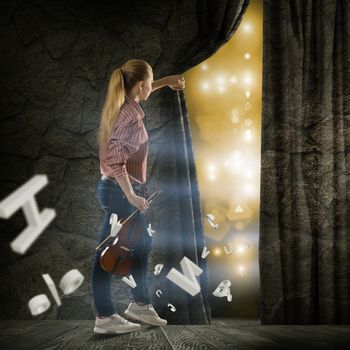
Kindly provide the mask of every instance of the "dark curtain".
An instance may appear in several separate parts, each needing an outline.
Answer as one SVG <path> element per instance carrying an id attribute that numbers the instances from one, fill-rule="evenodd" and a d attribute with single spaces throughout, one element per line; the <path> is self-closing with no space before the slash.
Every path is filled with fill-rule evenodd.
<path id="1" fill-rule="evenodd" d="M 260 246 L 261 320 L 263 324 L 334 324 L 349 323 L 350 319 L 350 113 L 350 2 L 346 0 L 308 0 L 282 1 L 264 0 L 263 80 L 263 103 L 262 120 Z"/>
<path id="2" fill-rule="evenodd" d="M 33 319 L 26 304 L 30 298 L 44 292 L 40 274 L 48 273 L 57 280 L 69 266 L 77 268 L 87 279 L 74 295 L 68 296 L 59 308 L 54 305 L 40 317 L 44 319 L 94 319 L 90 282 L 92 260 L 103 215 L 96 194 L 96 185 L 100 175 L 96 132 L 109 78 L 112 71 L 131 58 L 143 58 L 152 65 L 155 79 L 172 74 L 181 74 L 213 55 L 234 33 L 248 5 L 248 0 L 212 0 L 78 1 L 3 1 L 0 13 L 1 34 L 0 38 L 1 120 L 0 134 L 1 200 L 36 174 L 47 174 L 49 185 L 36 196 L 40 208 L 55 208 L 57 216 L 24 257 L 11 252 L 9 243 L 27 225 L 21 211 L 7 220 L 1 220 L 0 277 L 2 284 L 0 291 L 0 319 Z M 208 300 L 208 274 L 206 260 L 200 257 L 205 244 L 199 193 L 184 93 L 165 88 L 154 92 L 147 103 L 140 103 L 146 114 L 144 121 L 150 137 L 147 184 L 150 193 L 158 189 L 164 191 L 152 204 L 146 215 L 155 232 L 149 267 L 149 275 L 151 299 L 160 316 L 168 319 L 168 324 L 209 324 L 211 316 Z M 193 297 L 165 277 L 172 266 L 182 272 L 180 262 L 185 255 L 204 271 L 198 278 L 201 288 L 200 293 Z M 112 297 L 121 314 L 128 304 L 130 287 L 120 280 L 113 284 Z M 165 264 L 160 276 L 153 276 L 155 264 Z M 159 299 L 155 294 L 157 288 L 163 293 Z M 176 312 L 170 311 L 169 302 L 175 306 Z"/>
<path id="3" fill-rule="evenodd" d="M 198 278 L 201 288 L 200 293 L 193 297 L 165 278 L 158 280 L 157 287 L 166 292 L 166 296 L 172 304 L 178 305 L 175 313 L 171 312 L 163 303 L 169 324 L 205 324 L 210 323 L 211 317 L 208 286 L 208 272 L 206 260 L 200 257 L 205 244 L 202 222 L 204 215 L 201 210 L 195 163 L 192 146 L 192 139 L 184 94 L 182 91 L 173 96 L 173 101 L 176 105 L 174 111 L 176 118 L 171 123 L 166 141 L 155 162 L 161 165 L 163 169 L 157 169 L 159 176 L 154 177 L 154 185 L 163 187 L 166 192 L 166 201 L 160 203 L 156 215 L 168 218 L 168 229 L 163 231 L 159 252 L 165 252 L 158 256 L 159 262 L 166 261 L 164 277 L 172 266 L 181 271 L 180 262 L 184 255 L 200 267 L 204 271 Z M 190 6 L 188 2 L 179 2 L 177 9 L 179 14 L 186 14 L 186 28 L 191 32 L 179 31 L 181 40 L 177 39 L 177 43 L 181 46 L 171 45 L 166 55 L 174 64 L 172 74 L 180 74 L 200 63 L 212 55 L 232 37 L 241 20 L 250 1 L 195 1 Z M 191 41 L 186 40 L 195 27 L 197 32 Z M 163 210 L 166 214 L 162 215 Z"/>

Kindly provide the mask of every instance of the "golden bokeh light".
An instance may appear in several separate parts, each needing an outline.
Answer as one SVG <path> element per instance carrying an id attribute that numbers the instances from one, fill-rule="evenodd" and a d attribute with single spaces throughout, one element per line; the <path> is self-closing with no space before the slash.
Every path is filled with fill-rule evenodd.
<path id="1" fill-rule="evenodd" d="M 258 242 L 257 224 L 259 220 L 261 124 L 262 88 L 262 4 L 253 0 L 248 7 L 237 30 L 229 41 L 212 56 L 189 71 L 185 73 L 186 85 L 185 93 L 192 134 L 192 141 L 196 164 L 202 210 L 204 218 L 203 223 L 204 232 L 209 242 L 207 249 L 213 253 L 208 256 L 209 261 L 222 271 L 222 279 L 235 278 L 243 282 L 250 278 L 258 280 L 258 269 L 249 267 L 258 265 L 258 250 L 254 242 Z M 205 216 L 209 214 L 216 218 L 211 222 Z M 228 267 L 225 273 L 220 266 Z"/>

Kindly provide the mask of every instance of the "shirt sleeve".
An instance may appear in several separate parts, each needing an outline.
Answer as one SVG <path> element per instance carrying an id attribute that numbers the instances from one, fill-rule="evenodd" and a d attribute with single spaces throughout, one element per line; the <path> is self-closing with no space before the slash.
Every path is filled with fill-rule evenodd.
<path id="1" fill-rule="evenodd" d="M 108 166 L 113 170 L 113 176 L 117 179 L 123 177 L 127 177 L 128 175 L 126 168 L 126 163 L 130 156 L 138 150 L 140 146 L 140 132 L 138 127 L 137 129 L 137 123 L 130 125 L 120 124 L 119 127 L 114 129 L 111 137 L 108 143 L 107 155 L 105 161 Z"/>

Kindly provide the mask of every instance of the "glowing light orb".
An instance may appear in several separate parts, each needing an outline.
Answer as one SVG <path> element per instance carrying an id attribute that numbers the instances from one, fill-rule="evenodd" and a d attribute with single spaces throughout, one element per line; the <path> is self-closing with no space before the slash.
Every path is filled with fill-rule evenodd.
<path id="1" fill-rule="evenodd" d="M 216 80 L 218 84 L 223 84 L 225 81 L 225 79 L 223 75 L 221 75 L 217 77 Z"/>
<path id="2" fill-rule="evenodd" d="M 222 254 L 222 250 L 219 248 L 214 248 L 213 253 L 215 256 L 220 256 Z"/>
<path id="3" fill-rule="evenodd" d="M 251 126 L 253 122 L 250 118 L 246 118 L 248 119 L 245 119 L 244 124 L 249 127 L 250 126 Z"/>
<path id="4" fill-rule="evenodd" d="M 202 83 L 201 86 L 202 90 L 205 90 L 206 91 L 210 89 L 210 85 L 209 82 L 206 81 Z"/>
<path id="5" fill-rule="evenodd" d="M 236 75 L 235 77 L 234 75 L 230 77 L 229 80 L 230 83 L 237 83 L 237 80 Z"/>
<path id="6" fill-rule="evenodd" d="M 219 86 L 218 89 L 219 92 L 221 93 L 225 92 L 226 89 L 225 86 Z"/>
<path id="7" fill-rule="evenodd" d="M 251 23 L 249 22 L 245 23 L 242 26 L 242 28 L 244 32 L 248 33 L 252 32 L 252 30 L 253 28 Z"/>
<path id="8" fill-rule="evenodd" d="M 243 78 L 243 82 L 248 85 L 252 83 L 252 79 L 251 75 L 245 74 Z"/>
<path id="9" fill-rule="evenodd" d="M 253 137 L 253 135 L 251 129 L 247 129 L 244 133 L 244 137 L 245 141 L 247 141 L 249 143 L 252 141 Z"/>

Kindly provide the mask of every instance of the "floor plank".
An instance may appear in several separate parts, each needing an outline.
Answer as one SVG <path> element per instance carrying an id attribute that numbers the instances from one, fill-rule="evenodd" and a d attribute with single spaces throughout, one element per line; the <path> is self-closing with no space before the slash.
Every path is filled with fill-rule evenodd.
<path id="1" fill-rule="evenodd" d="M 75 350 L 83 346 L 88 342 L 91 335 L 91 327 L 87 327 L 86 325 L 79 325 L 71 331 L 63 334 L 56 338 L 50 340 L 42 344 L 35 349 L 37 350 Z"/>
<path id="2" fill-rule="evenodd" d="M 336 346 L 338 350 L 350 348 L 348 344 L 350 340 L 349 337 L 339 336 L 339 331 L 328 326 L 320 325 L 315 326 L 313 325 L 263 325 L 259 327 L 247 326 L 242 326 L 242 329 L 248 330 L 254 334 L 264 337 L 271 340 L 277 341 L 283 346 L 288 347 L 309 350 L 310 348 L 314 349 L 315 348 L 328 350 Z M 350 327 L 348 327 L 349 332 L 350 334 Z M 346 333 L 345 329 L 341 330 Z"/>
<path id="3" fill-rule="evenodd" d="M 256 345 L 253 345 L 245 340 L 242 339 L 231 334 L 227 334 L 215 331 L 211 326 L 202 327 L 200 326 L 199 326 L 189 328 L 194 333 L 204 338 L 208 339 L 208 342 L 215 345 L 221 349 L 226 350 L 241 349 L 250 350 L 254 350 L 258 348 Z"/>
<path id="4" fill-rule="evenodd" d="M 236 339 L 236 341 L 240 341 L 242 344 L 246 343 L 246 346 L 252 347 L 255 349 L 259 349 L 282 350 L 295 350 L 295 348 L 292 348 L 285 344 L 279 342 L 254 333 L 248 330 L 230 326 L 225 327 L 215 323 L 211 325 L 212 332 L 225 335 L 229 337 L 232 337 Z"/>
<path id="5" fill-rule="evenodd" d="M 4 336 L 2 330 L 5 328 L 1 324 L 0 339 L 1 349 L 11 349 L 26 350 L 35 349 L 47 341 L 55 339 L 74 330 L 78 326 L 68 322 L 51 325 L 47 322 L 38 321 L 39 324 L 32 323 L 27 325 L 23 320 L 21 324 L 18 322 L 12 325 L 14 334 L 9 334 L 9 330 L 6 326 L 4 333 Z"/>
<path id="6" fill-rule="evenodd" d="M 172 325 L 168 325 L 162 328 L 170 342 L 173 349 L 186 350 L 201 350 L 199 349 L 221 350 L 219 345 L 209 342 L 204 338 L 192 332 L 190 329 L 194 325 L 184 326 Z"/>
<path id="7" fill-rule="evenodd" d="M 23 350 L 76 350 L 80 349 L 127 350 L 151 349 L 170 350 L 293 350 L 330 350 L 335 349 L 340 350 L 349 348 L 350 338 L 350 325 L 261 325 L 259 320 L 249 320 L 213 319 L 211 325 L 170 325 L 159 327 L 142 324 L 142 330 L 119 335 L 98 335 L 93 333 L 94 320 L 8 320 L 0 320 L 0 349 Z"/>
<path id="8" fill-rule="evenodd" d="M 89 330 L 86 335 L 84 343 L 81 343 L 80 346 L 75 348 L 75 350 L 81 349 L 92 350 L 99 349 L 107 350 L 126 349 L 130 341 L 131 333 L 120 334 L 110 335 L 102 335 L 93 333 L 94 321 L 89 321 L 85 320 L 82 326 Z"/>
<path id="9" fill-rule="evenodd" d="M 88 350 L 97 350 L 95 349 L 102 350 L 100 349 L 107 350 L 126 349 L 129 343 L 131 333 L 127 333 L 118 335 L 101 335 L 93 334 L 90 330 L 90 334 L 86 342 L 75 350 L 81 349 Z"/>
<path id="10" fill-rule="evenodd" d="M 162 331 L 163 327 L 155 326 L 148 326 L 142 324 L 142 328 L 140 331 L 132 332 L 130 337 L 130 341 L 126 349 L 129 350 L 148 349 L 153 350 L 173 350 L 168 340 Z"/>

